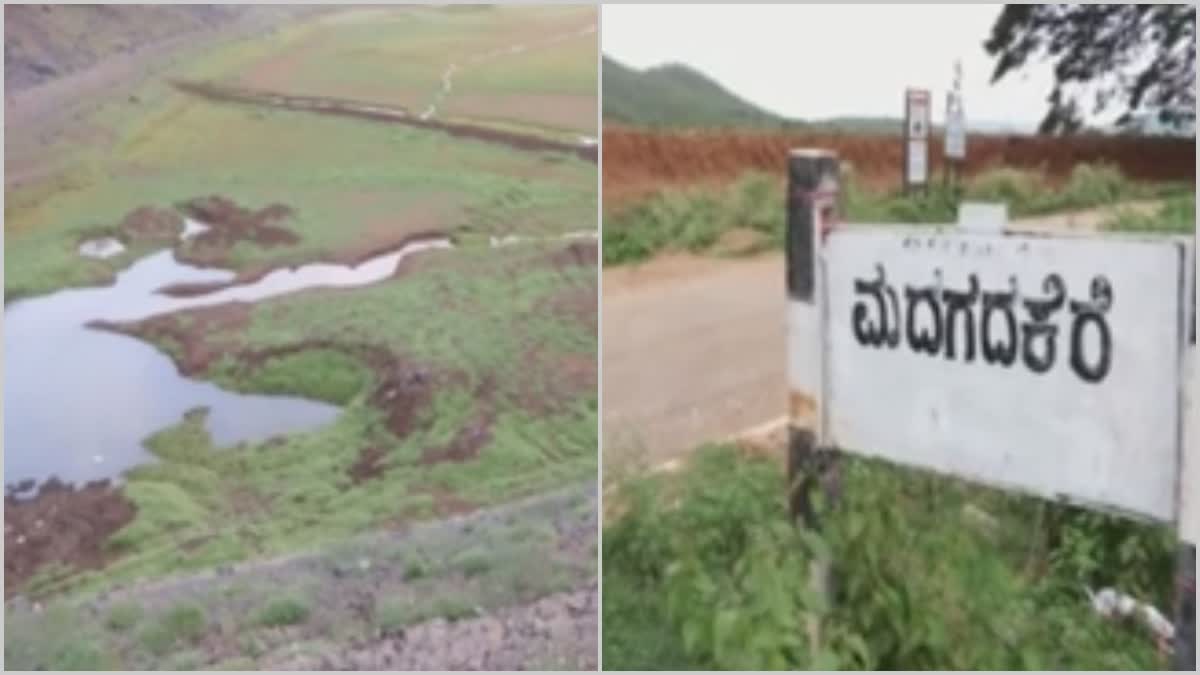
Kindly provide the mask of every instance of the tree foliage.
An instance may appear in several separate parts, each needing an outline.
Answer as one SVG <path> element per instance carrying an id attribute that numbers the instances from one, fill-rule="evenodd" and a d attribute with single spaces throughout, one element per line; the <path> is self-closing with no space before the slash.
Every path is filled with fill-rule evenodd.
<path id="1" fill-rule="evenodd" d="M 984 48 L 997 59 L 992 78 L 993 83 L 1036 59 L 1047 58 L 1054 63 L 1055 86 L 1047 99 L 1051 107 L 1040 125 L 1042 133 L 1071 132 L 1080 128 L 1086 99 L 1091 98 L 1091 114 L 1097 114 L 1115 105 L 1124 108 L 1117 125 L 1127 125 L 1137 114 L 1154 113 L 1162 123 L 1178 125 L 1195 121 L 1195 7 L 1190 5 L 1141 5 L 1041 4 L 1033 5 L 1005 5 Z"/>

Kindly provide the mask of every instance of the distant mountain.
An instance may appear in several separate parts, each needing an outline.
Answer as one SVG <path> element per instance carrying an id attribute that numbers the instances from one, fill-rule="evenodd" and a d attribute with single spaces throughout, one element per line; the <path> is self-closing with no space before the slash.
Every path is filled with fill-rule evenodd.
<path id="1" fill-rule="evenodd" d="M 787 118 L 750 103 L 690 66 L 673 63 L 638 71 L 605 55 L 603 59 L 603 112 L 605 120 L 637 126 L 662 127 L 743 127 L 855 133 L 900 134 L 903 129 L 902 117 L 843 116 L 817 120 L 804 120 Z M 1034 126 L 967 118 L 971 133 L 994 134 L 1028 134 L 1034 132 Z M 935 125 L 935 133 L 941 133 L 941 125 Z"/>
<path id="2" fill-rule="evenodd" d="M 605 119 L 628 124 L 646 126 L 779 126 L 787 121 L 783 118 L 742 99 L 699 71 L 682 64 L 669 64 L 642 70 L 633 69 L 605 56 L 603 60 L 603 114 Z"/>

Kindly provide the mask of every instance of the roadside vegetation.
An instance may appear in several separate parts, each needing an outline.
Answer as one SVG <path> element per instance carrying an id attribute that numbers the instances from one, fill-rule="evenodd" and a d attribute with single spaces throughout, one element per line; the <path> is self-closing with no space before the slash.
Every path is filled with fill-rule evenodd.
<path id="1" fill-rule="evenodd" d="M 1193 186 L 1178 184 L 1149 184 L 1130 181 L 1112 166 L 1097 164 L 1078 164 L 1062 185 L 1056 185 L 1040 172 L 1006 168 L 989 170 L 972 177 L 959 191 L 938 183 L 912 195 L 881 193 L 864 188 L 855 179 L 852 169 L 843 175 L 843 208 L 847 222 L 888 223 L 955 223 L 958 203 L 964 199 L 1007 203 L 1010 217 L 1016 218 L 1115 205 L 1123 201 L 1168 198 L 1169 209 L 1156 216 L 1124 219 L 1122 227 L 1153 231 L 1187 231 L 1187 204 L 1195 211 Z M 776 176 L 749 172 L 736 181 L 716 188 L 704 186 L 663 190 L 647 198 L 604 214 L 604 265 L 643 261 L 663 251 L 675 251 L 719 255 L 745 255 L 770 250 L 781 250 L 786 232 L 784 186 Z"/>
<path id="2" fill-rule="evenodd" d="M 1150 602 L 1169 615 L 1175 538 L 1167 528 L 1145 525 L 871 461 L 844 458 L 841 499 L 820 536 L 796 531 L 787 517 L 784 474 L 779 460 L 746 454 L 733 446 L 710 446 L 699 450 L 683 472 L 636 477 L 619 484 L 603 535 L 603 663 L 609 669 L 859 669 L 863 670 L 1156 669 L 1168 665 L 1142 625 L 1107 622 L 1093 613 L 1085 590 L 1111 586 Z M 830 551 L 835 562 L 836 599 L 829 605 L 808 591 L 808 560 L 821 549 Z M 814 652 L 806 638 L 808 618 L 820 621 L 823 644 Z"/>
<path id="3" fill-rule="evenodd" d="M 72 670 L 259 669 L 272 666 L 280 655 L 303 651 L 321 654 L 336 644 L 398 635 L 409 626 L 435 620 L 458 621 L 574 588 L 596 577 L 595 550 L 571 550 L 580 534 L 596 532 L 595 492 L 583 485 L 525 503 L 503 506 L 493 513 L 479 512 L 458 523 L 429 523 L 406 534 L 364 535 L 282 561 L 248 565 L 238 574 L 219 575 L 205 584 L 184 577 L 144 589 L 121 589 L 108 594 L 89 594 L 49 598 L 39 612 L 9 612 L 6 621 L 5 664 L 16 670 Z"/>
<path id="4" fill-rule="evenodd" d="M 1165 200 L 1162 205 L 1149 214 L 1130 209 L 1122 209 L 1118 208 L 1113 218 L 1105 224 L 1106 229 L 1133 232 L 1163 232 L 1181 234 L 1194 234 L 1196 226 L 1196 202 L 1194 194 L 1173 196 Z"/>

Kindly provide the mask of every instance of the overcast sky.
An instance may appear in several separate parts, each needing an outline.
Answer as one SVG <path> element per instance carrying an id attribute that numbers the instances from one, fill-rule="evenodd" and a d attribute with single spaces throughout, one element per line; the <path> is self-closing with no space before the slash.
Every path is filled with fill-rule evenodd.
<path id="1" fill-rule="evenodd" d="M 603 5 L 602 40 L 604 53 L 629 66 L 640 68 L 678 61 L 697 68 L 743 98 L 779 114 L 801 118 L 821 118 L 844 115 L 901 117 L 904 88 L 923 87 L 933 90 L 935 123 L 944 118 L 945 94 L 952 82 L 954 60 L 962 59 L 965 106 L 968 121 L 1002 122 L 1032 130 L 1045 114 L 1052 80 L 1050 67 L 1042 63 L 1008 75 L 999 85 L 988 84 L 995 63 L 981 47 L 1003 5 Z"/>

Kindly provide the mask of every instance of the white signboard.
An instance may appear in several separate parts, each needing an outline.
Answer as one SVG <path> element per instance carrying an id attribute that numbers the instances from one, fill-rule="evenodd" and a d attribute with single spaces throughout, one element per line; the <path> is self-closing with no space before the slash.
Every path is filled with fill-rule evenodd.
<path id="1" fill-rule="evenodd" d="M 909 186 L 928 183 L 928 140 L 931 121 L 931 99 L 928 91 L 911 89 L 906 91 L 905 100 L 905 141 L 906 145 L 905 160 L 905 183 Z"/>
<path id="2" fill-rule="evenodd" d="M 825 299 L 823 441 L 842 449 L 1053 498 L 1062 497 L 1167 521 L 1175 520 L 1180 415 L 1181 294 L 1184 245 L 1172 241 L 1030 238 L 963 233 L 937 234 L 860 227 L 832 230 L 824 248 Z"/>
<path id="3" fill-rule="evenodd" d="M 930 96 L 928 91 L 920 90 L 908 90 L 906 97 L 907 138 L 912 139 L 924 139 L 928 137 L 931 117 L 930 102 Z"/>
<path id="4" fill-rule="evenodd" d="M 966 130 L 965 117 L 961 107 L 952 107 L 948 109 L 946 124 L 944 149 L 946 158 L 961 160 L 966 157 Z"/>
<path id="5" fill-rule="evenodd" d="M 909 184 L 922 184 L 928 182 L 927 157 L 927 142 L 922 139 L 917 140 L 909 140 L 907 143 L 908 148 L 907 155 L 907 176 Z"/>

